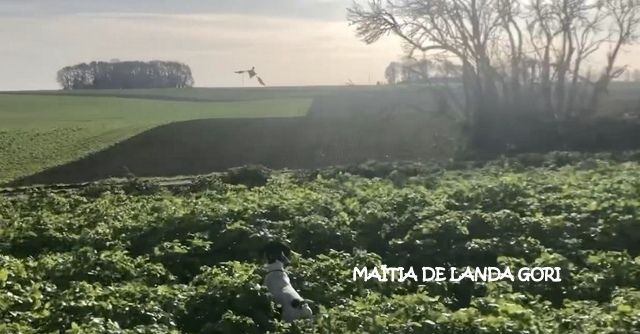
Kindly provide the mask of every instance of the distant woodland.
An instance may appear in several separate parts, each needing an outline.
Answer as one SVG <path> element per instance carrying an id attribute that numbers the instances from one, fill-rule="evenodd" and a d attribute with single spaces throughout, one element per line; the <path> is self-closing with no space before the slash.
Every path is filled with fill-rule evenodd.
<path id="1" fill-rule="evenodd" d="M 144 62 L 140 61 L 108 62 L 95 62 L 83 63 L 62 68 L 57 74 L 57 80 L 64 90 L 89 89 L 118 89 L 141 88 L 180 88 L 193 86 L 194 82 L 190 66 L 178 62 L 156 61 Z"/>

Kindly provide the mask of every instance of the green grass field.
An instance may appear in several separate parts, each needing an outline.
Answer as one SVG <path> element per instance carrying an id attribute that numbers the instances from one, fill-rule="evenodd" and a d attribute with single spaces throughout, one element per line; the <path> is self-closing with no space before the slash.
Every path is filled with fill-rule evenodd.
<path id="1" fill-rule="evenodd" d="M 105 96 L 80 96 L 81 94 L 44 93 L 36 94 L 32 92 L 28 94 L 0 94 L 0 183 L 38 172 L 47 168 L 75 160 L 85 155 L 102 149 L 149 129 L 163 124 L 194 119 L 229 118 L 295 117 L 305 115 L 310 107 L 312 100 L 307 98 L 285 98 L 272 94 L 268 99 L 240 100 L 232 102 L 199 102 L 182 99 L 170 94 L 159 95 L 164 97 L 160 99 L 115 97 L 104 91 Z"/>
<path id="2" fill-rule="evenodd" d="M 71 162 L 160 125 L 187 120 L 226 118 L 292 117 L 306 115 L 313 103 L 313 111 L 319 115 L 350 115 L 369 117 L 370 112 L 396 112 L 400 110 L 435 111 L 437 104 L 433 100 L 430 87 L 417 85 L 413 86 L 294 87 L 272 88 L 206 88 L 54 91 L 32 91 L 0 93 L 0 184 L 42 171 L 51 167 Z M 613 83 L 608 96 L 603 99 L 600 114 L 611 116 L 637 112 L 640 101 L 636 94 L 640 86 L 636 83 Z"/>
<path id="3" fill-rule="evenodd" d="M 414 92 L 424 90 L 423 86 L 353 86 L 349 87 L 341 86 L 278 87 L 244 88 L 186 88 L 140 89 L 117 89 L 58 91 L 26 91 L 16 92 L 12 94 L 27 95 L 69 96 L 112 97 L 137 98 L 160 100 L 214 102 L 227 102 L 250 101 L 274 99 L 305 98 L 314 98 L 320 96 L 344 93 L 374 93 L 384 91 L 399 91 Z"/>

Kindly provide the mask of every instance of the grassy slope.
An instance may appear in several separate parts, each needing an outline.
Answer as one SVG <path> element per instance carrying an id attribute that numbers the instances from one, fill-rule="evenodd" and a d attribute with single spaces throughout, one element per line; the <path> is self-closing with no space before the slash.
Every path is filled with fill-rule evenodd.
<path id="1" fill-rule="evenodd" d="M 228 102 L 203 102 L 123 98 L 113 97 L 77 96 L 18 94 L 0 94 L 0 182 L 31 174 L 53 166 L 74 160 L 91 152 L 99 150 L 151 128 L 172 122 L 197 119 L 224 118 L 292 117 L 306 114 L 311 103 L 311 99 L 295 98 L 287 99 L 274 95 L 268 100 Z"/>

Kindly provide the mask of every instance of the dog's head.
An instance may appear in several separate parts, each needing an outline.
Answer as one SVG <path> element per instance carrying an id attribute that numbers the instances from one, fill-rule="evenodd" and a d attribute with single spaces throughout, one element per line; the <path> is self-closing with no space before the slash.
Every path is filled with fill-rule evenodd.
<path id="1" fill-rule="evenodd" d="M 291 252 L 290 248 L 282 242 L 274 241 L 270 241 L 272 242 L 267 243 L 262 250 L 268 264 L 271 264 L 279 261 L 286 265 L 290 262 L 288 258 Z"/>

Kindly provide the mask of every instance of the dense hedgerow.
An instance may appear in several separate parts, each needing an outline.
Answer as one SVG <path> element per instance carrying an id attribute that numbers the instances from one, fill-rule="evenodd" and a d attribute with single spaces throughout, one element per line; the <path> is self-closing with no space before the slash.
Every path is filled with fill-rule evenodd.
<path id="1" fill-rule="evenodd" d="M 610 156 L 556 155 L 522 157 L 448 169 L 418 164 L 374 164 L 304 173 L 266 171 L 258 168 L 234 171 L 226 178 L 201 179 L 181 191 L 170 191 L 153 184 L 135 188 L 112 186 L 62 192 L 34 191 L 0 198 L 0 333 L 14 333 L 372 333 L 639 333 L 640 323 L 640 163 Z M 562 283 L 484 282 L 393 283 L 352 281 L 352 268 L 384 264 L 396 266 L 553 266 L 562 268 Z M 288 240 L 296 253 L 290 268 L 290 277 L 303 296 L 311 300 L 317 317 L 304 323 L 286 324 L 279 321 L 279 312 L 263 286 L 258 249 L 271 238 Z M 245 173 L 252 178 L 249 183 L 240 180 Z"/>

